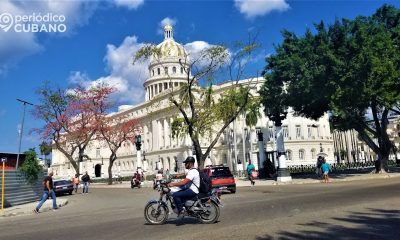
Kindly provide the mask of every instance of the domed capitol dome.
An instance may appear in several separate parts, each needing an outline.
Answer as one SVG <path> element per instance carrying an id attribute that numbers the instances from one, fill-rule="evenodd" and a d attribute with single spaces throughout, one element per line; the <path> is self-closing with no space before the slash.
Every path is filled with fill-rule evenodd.
<path id="1" fill-rule="evenodd" d="M 165 35 L 164 41 L 157 45 L 157 47 L 160 51 L 160 55 L 158 56 L 153 56 L 152 61 L 159 61 L 164 59 L 173 58 L 179 58 L 184 59 L 188 56 L 187 55 L 186 51 L 182 45 L 174 41 L 173 36 L 173 27 L 170 25 L 166 25 L 164 28 L 164 37 Z"/>
<path id="2" fill-rule="evenodd" d="M 156 46 L 160 52 L 151 56 L 149 68 L 148 66 L 150 76 L 144 83 L 144 88 L 146 89 L 145 100 L 147 101 L 152 99 L 156 96 L 165 92 L 171 91 L 173 87 L 179 87 L 187 82 L 187 75 L 189 70 L 189 77 L 191 76 L 189 69 L 188 58 L 187 52 L 182 45 L 176 42 L 173 38 L 173 29 L 171 25 L 166 25 L 164 28 L 164 40 Z"/>

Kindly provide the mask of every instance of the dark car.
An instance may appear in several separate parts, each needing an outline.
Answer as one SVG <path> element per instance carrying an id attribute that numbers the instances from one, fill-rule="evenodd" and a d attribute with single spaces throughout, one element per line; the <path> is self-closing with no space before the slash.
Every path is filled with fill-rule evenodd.
<path id="1" fill-rule="evenodd" d="M 53 183 L 53 188 L 56 195 L 60 195 L 62 194 L 69 193 L 71 196 L 74 189 L 73 190 L 73 185 L 72 181 L 68 180 L 54 180 Z"/>
<path id="2" fill-rule="evenodd" d="M 210 167 L 204 168 L 204 171 L 210 175 L 212 187 L 213 188 L 221 190 L 227 190 L 231 192 L 231 193 L 235 193 L 236 191 L 236 183 L 234 177 L 228 167 L 224 166 L 214 166 Z"/>

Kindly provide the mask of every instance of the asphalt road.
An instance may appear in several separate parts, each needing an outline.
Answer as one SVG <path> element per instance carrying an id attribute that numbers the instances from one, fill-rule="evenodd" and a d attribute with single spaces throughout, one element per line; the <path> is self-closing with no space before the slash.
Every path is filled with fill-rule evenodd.
<path id="1" fill-rule="evenodd" d="M 221 197 L 225 205 L 221 211 L 221 215 L 218 223 L 209 225 L 199 223 L 196 219 L 188 218 L 178 221 L 173 213 L 166 225 L 158 226 L 147 225 L 144 220 L 143 213 L 144 206 L 149 199 L 157 197 L 157 192 L 151 189 L 92 189 L 90 193 L 86 195 L 79 194 L 65 197 L 69 199 L 69 204 L 55 212 L 47 212 L 34 215 L 4 218 L 0 219 L 0 240 L 25 239 L 66 239 L 70 240 L 87 239 L 159 239 L 255 239 L 259 240 L 270 239 L 400 239 L 400 178 L 323 184 L 288 185 L 249 187 L 238 188 L 237 194 L 225 194 Z"/>

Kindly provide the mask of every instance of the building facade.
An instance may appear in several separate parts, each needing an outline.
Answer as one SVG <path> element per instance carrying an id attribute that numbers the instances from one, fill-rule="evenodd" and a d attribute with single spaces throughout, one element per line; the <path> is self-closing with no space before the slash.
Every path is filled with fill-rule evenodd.
<path id="1" fill-rule="evenodd" d="M 174 41 L 172 27 L 168 25 L 164 28 L 164 41 L 157 46 L 161 54 L 153 57 L 148 68 L 150 77 L 144 82 L 145 96 L 144 102 L 133 106 L 120 106 L 118 112 L 107 116 L 116 120 L 127 117 L 138 119 L 141 124 L 142 152 L 138 155 L 133 143 L 127 142 L 118 150 L 118 157 L 113 167 L 113 175 L 132 175 L 138 167 L 142 167 L 147 174 L 152 174 L 157 170 L 162 168 L 171 172 L 183 171 L 182 161 L 188 156 L 192 155 L 192 145 L 189 137 L 179 138 L 172 138 L 171 127 L 173 120 L 180 115 L 177 109 L 172 106 L 169 100 L 169 94 L 174 88 L 178 88 L 187 81 L 187 77 L 191 74 L 188 70 L 188 65 L 182 63 L 182 59 L 187 59 L 187 53 L 182 45 Z M 235 171 L 243 171 L 250 159 L 258 169 L 264 163 L 259 158 L 259 152 L 257 132 L 263 132 L 262 150 L 271 161 L 275 161 L 275 131 L 273 122 L 268 120 L 263 113 L 255 128 L 246 126 L 244 116 L 239 116 L 224 132 L 206 160 L 205 165 L 225 164 Z M 334 155 L 333 142 L 327 114 L 317 121 L 295 116 L 290 110 L 287 117 L 283 122 L 283 127 L 288 166 L 299 165 L 315 164 L 318 153 L 323 152 L 328 156 L 327 161 L 334 162 Z M 84 152 L 90 158 L 82 163 L 81 172 L 87 171 L 92 177 L 108 177 L 107 173 L 110 151 L 105 143 L 92 141 Z M 53 149 L 53 162 L 52 167 L 56 175 L 63 176 L 73 176 L 76 172 L 59 150 Z M 245 85 L 252 81 L 252 94 L 257 94 L 263 83 L 263 79 L 259 78 L 254 80 L 244 79 L 239 82 Z M 228 89 L 233 84 L 228 81 L 214 87 L 214 93 L 216 97 Z M 201 141 L 202 146 L 207 147 L 210 139 L 205 136 Z"/>

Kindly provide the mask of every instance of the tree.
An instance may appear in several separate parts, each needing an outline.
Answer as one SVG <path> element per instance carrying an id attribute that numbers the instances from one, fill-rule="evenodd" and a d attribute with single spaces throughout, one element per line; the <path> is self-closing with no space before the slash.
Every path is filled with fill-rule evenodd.
<path id="1" fill-rule="evenodd" d="M 34 148 L 30 148 L 29 150 L 24 152 L 25 156 L 25 158 L 24 162 L 20 168 L 19 169 L 25 176 L 28 183 L 33 184 L 38 180 L 38 174 L 42 171 L 42 167 L 38 164 L 37 157 L 37 155 Z"/>
<path id="2" fill-rule="evenodd" d="M 101 117 L 106 111 L 108 107 L 106 100 L 113 89 L 109 87 L 101 85 L 86 89 L 79 87 L 72 89 L 66 90 L 59 88 L 52 88 L 47 83 L 37 91 L 40 99 L 40 104 L 36 106 L 33 112 L 34 116 L 45 123 L 42 128 L 33 130 L 40 134 L 43 140 L 51 140 L 55 146 L 69 161 L 78 175 L 80 171 L 79 166 L 79 162 L 83 161 L 85 149 L 95 134 L 98 130 Z"/>
<path id="3" fill-rule="evenodd" d="M 239 114 L 245 113 L 253 100 L 251 92 L 256 84 L 254 78 L 250 78 L 244 83 L 240 83 L 239 79 L 243 78 L 245 73 L 245 68 L 250 62 L 253 53 L 258 47 L 254 37 L 249 37 L 249 41 L 247 45 L 237 43 L 231 54 L 225 46 L 213 46 L 203 50 L 195 56 L 186 56 L 178 60 L 186 75 L 185 79 L 186 83 L 178 89 L 174 88 L 169 94 L 169 101 L 176 110 L 180 113 L 180 117 L 176 118 L 172 124 L 172 137 L 184 137 L 188 135 L 191 139 L 198 164 L 201 169 L 205 160 L 227 127 L 236 119 Z M 141 59 L 152 58 L 159 61 L 162 55 L 161 51 L 154 45 L 149 44 L 139 50 L 135 56 L 134 64 Z M 215 93 L 216 85 L 218 82 L 217 78 L 227 75 L 223 74 L 228 74 L 231 79 L 231 84 L 227 91 Z M 160 99 L 156 97 L 153 101 L 156 102 Z M 169 80 L 173 78 L 168 75 Z"/>
<path id="4" fill-rule="evenodd" d="M 44 158 L 44 162 L 49 168 L 50 166 L 50 161 L 48 164 L 46 157 L 47 156 L 52 152 L 52 148 L 51 144 L 50 144 L 45 141 L 41 141 L 43 142 L 39 145 L 41 156 L 42 154 Z"/>
<path id="5" fill-rule="evenodd" d="M 323 22 L 315 25 L 316 33 L 314 34 L 309 30 L 301 37 L 289 31 L 283 31 L 283 44 L 276 46 L 276 53 L 268 57 L 265 72 L 266 81 L 261 92 L 264 106 L 275 104 L 273 99 L 282 99 L 284 106 L 291 106 L 296 113 L 302 116 L 317 119 L 329 111 L 334 129 L 345 130 L 354 129 L 365 142 L 378 156 L 381 168 L 386 168 L 391 146 L 387 133 L 388 117 L 392 111 L 398 111 L 400 99 L 400 11 L 392 6 L 384 5 L 369 17 L 360 16 L 352 20 L 344 19 L 335 21 L 331 26 L 325 27 Z"/>
<path id="6" fill-rule="evenodd" d="M 135 139 L 135 132 L 139 126 L 137 119 L 128 119 L 126 118 L 115 121 L 112 117 L 108 117 L 104 116 L 99 129 L 100 133 L 97 139 L 99 141 L 105 141 L 107 144 L 111 152 L 109 159 L 108 176 L 109 174 L 108 183 L 110 186 L 112 183 L 112 168 L 114 163 L 117 158 L 117 152 L 124 142 L 133 142 Z"/>

